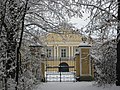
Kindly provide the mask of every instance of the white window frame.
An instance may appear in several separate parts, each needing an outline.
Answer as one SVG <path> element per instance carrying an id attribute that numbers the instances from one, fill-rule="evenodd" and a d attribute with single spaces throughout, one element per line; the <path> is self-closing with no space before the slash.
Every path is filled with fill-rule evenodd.
<path id="1" fill-rule="evenodd" d="M 60 56 L 61 58 L 66 58 L 67 57 L 67 48 L 60 48 Z M 64 55 L 62 57 L 62 51 L 63 49 L 66 51 L 63 51 L 64 52 Z M 64 57 L 63 57 L 64 56 Z"/>
<path id="2" fill-rule="evenodd" d="M 52 47 L 51 49 L 50 47 L 46 49 L 48 59 L 49 58 L 53 57 L 52 56 Z"/>
<path id="3" fill-rule="evenodd" d="M 79 48 L 78 47 L 74 47 L 74 55 L 79 52 Z M 76 52 L 76 50 L 77 50 L 77 51 Z"/>

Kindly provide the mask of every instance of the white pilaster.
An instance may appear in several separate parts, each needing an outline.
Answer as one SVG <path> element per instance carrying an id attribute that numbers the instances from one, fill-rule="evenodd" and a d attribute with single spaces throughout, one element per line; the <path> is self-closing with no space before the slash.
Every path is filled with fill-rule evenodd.
<path id="1" fill-rule="evenodd" d="M 73 58 L 74 55 L 73 54 L 74 50 L 72 45 L 71 48 L 71 55 Z"/>
<path id="2" fill-rule="evenodd" d="M 53 48 L 54 52 L 53 50 L 54 56 L 54 61 L 56 58 L 56 46 L 54 46 Z"/>
<path id="3" fill-rule="evenodd" d="M 70 53 L 71 54 L 70 46 L 68 47 L 69 49 L 69 60 L 71 57 Z"/>
<path id="4" fill-rule="evenodd" d="M 56 56 L 58 60 L 59 58 L 59 51 L 58 47 L 59 49 L 58 44 L 56 48 L 57 49 L 56 52 Z"/>

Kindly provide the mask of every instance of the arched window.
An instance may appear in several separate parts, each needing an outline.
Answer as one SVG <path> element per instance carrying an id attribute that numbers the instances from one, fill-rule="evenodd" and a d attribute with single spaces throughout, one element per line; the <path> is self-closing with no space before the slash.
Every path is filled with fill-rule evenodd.
<path id="1" fill-rule="evenodd" d="M 65 62 L 63 62 L 59 64 L 59 72 L 69 72 L 69 65 Z"/>

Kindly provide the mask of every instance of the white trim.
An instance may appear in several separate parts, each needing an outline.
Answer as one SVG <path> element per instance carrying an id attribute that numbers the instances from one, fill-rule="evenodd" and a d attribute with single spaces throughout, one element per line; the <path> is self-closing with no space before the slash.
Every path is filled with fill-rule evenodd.
<path id="1" fill-rule="evenodd" d="M 71 53 L 70 50 L 71 52 L 70 47 L 69 45 L 68 47 L 69 51 L 68 49 L 69 55 L 69 60 L 70 58 L 71 54 L 70 56 Z"/>
<path id="2" fill-rule="evenodd" d="M 74 53 L 73 46 L 71 46 L 71 56 L 73 57 L 74 56 L 73 53 Z"/>
<path id="3" fill-rule="evenodd" d="M 56 47 L 55 45 L 53 49 L 55 50 L 53 50 L 54 52 L 53 51 L 54 55 L 54 61 L 56 58 Z"/>
<path id="4" fill-rule="evenodd" d="M 58 60 L 59 56 L 59 52 L 58 47 L 59 49 L 58 44 L 56 48 L 57 48 L 57 54 L 56 55 L 58 56 L 56 56 Z"/>
<path id="5" fill-rule="evenodd" d="M 45 42 L 45 44 L 49 45 L 50 44 L 54 45 L 55 44 L 60 44 L 65 45 L 63 44 L 67 45 L 65 44 L 69 45 L 71 44 L 72 45 L 76 45 L 74 44 L 79 45 L 81 41 L 77 42 Z"/>
<path id="6" fill-rule="evenodd" d="M 79 45 L 75 44 L 74 45 L 68 44 L 63 45 L 59 44 L 57 45 L 62 46 L 67 46 L 65 47 L 71 46 L 75 47 L 78 46 L 79 48 Z M 55 44 L 48 44 L 50 45 L 46 45 L 49 46 L 53 46 Z"/>

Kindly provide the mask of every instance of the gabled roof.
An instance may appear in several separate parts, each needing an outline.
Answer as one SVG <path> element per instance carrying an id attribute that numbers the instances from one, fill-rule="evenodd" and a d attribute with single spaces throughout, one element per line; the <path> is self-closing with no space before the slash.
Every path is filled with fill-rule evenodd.
<path id="1" fill-rule="evenodd" d="M 78 32 L 72 29 L 62 28 L 59 30 L 58 31 L 60 32 L 56 33 L 49 33 L 45 38 L 45 42 L 81 42 L 82 38 L 81 40 L 82 37 Z"/>

